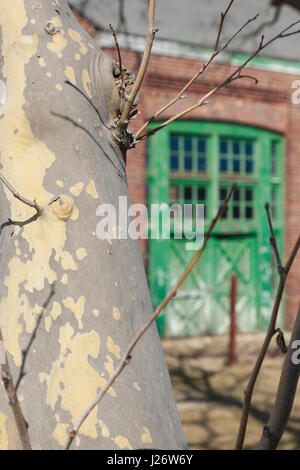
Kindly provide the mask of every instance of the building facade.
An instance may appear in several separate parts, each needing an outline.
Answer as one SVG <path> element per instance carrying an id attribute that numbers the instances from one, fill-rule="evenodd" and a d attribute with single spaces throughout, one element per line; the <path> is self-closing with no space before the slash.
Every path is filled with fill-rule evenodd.
<path id="1" fill-rule="evenodd" d="M 280 40 L 260 57 L 253 60 L 245 73 L 258 79 L 257 86 L 252 79 L 241 79 L 223 88 L 209 100 L 209 104 L 193 111 L 183 119 L 174 122 L 146 141 L 138 143 L 128 154 L 127 175 L 132 202 L 149 204 L 154 203 L 204 204 L 206 229 L 234 181 L 237 189 L 227 212 L 217 225 L 202 257 L 158 322 L 161 333 L 169 336 L 225 332 L 229 328 L 230 277 L 236 274 L 238 281 L 238 299 L 236 304 L 239 331 L 252 331 L 266 329 L 279 279 L 276 262 L 269 241 L 269 231 L 264 202 L 269 202 L 277 240 L 282 259 L 286 260 L 299 234 L 300 220 L 300 106 L 297 91 L 300 72 L 299 36 L 285 40 Z M 134 132 L 155 112 L 171 100 L 201 66 L 211 52 L 216 36 L 219 15 L 228 2 L 201 1 L 206 23 L 197 28 L 196 15 L 199 1 L 175 2 L 171 14 L 166 8 L 166 0 L 157 3 L 161 9 L 157 14 L 162 38 L 157 40 L 142 89 L 138 108 L 140 112 L 130 129 Z M 80 20 L 99 43 L 100 47 L 117 60 L 115 46 L 104 22 L 119 24 L 119 41 L 124 65 L 133 72 L 137 71 L 144 43 L 141 30 L 147 31 L 146 16 L 139 16 L 139 8 L 147 9 L 147 2 L 142 2 L 134 9 L 133 3 L 115 2 L 124 9 L 114 11 L 107 2 L 90 3 L 82 9 L 79 2 L 72 1 Z M 168 119 L 195 102 L 202 96 L 216 86 L 238 67 L 256 47 L 261 34 L 259 26 L 271 24 L 270 17 L 277 19 L 275 10 L 271 10 L 268 1 L 245 2 L 236 7 L 228 21 L 227 38 L 264 5 L 265 16 L 249 35 L 235 41 L 234 52 L 219 57 L 187 92 L 186 97 L 160 115 L 160 121 Z M 157 306 L 185 269 L 194 252 L 185 250 L 186 240 L 172 237 L 168 240 L 141 240 L 141 248 L 147 270 L 153 305 Z M 296 260 L 288 280 L 279 323 L 290 329 L 298 309 L 300 277 L 300 259 Z M 266 29 L 269 37 L 297 19 L 294 9 L 285 6 L 280 19 Z M 179 27 L 178 21 L 185 23 L 184 31 Z M 135 15 L 138 23 L 130 24 Z M 186 10 L 181 10 L 183 2 Z"/>

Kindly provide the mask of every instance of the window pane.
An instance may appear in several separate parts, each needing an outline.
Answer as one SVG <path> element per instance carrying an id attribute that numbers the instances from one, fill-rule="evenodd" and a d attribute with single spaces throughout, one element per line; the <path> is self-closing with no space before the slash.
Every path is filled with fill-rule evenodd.
<path id="1" fill-rule="evenodd" d="M 228 191 L 224 188 L 221 188 L 220 191 L 220 201 L 222 201 L 226 198 L 227 192 Z"/>
<path id="2" fill-rule="evenodd" d="M 236 201 L 240 201 L 240 189 L 236 189 L 234 193 L 233 194 L 233 200 Z"/>
<path id="3" fill-rule="evenodd" d="M 198 171 L 204 171 L 202 172 L 206 171 L 206 159 L 203 157 L 198 157 Z"/>
<path id="4" fill-rule="evenodd" d="M 276 218 L 276 199 L 277 201 L 276 192 L 276 188 L 273 187 L 271 190 L 271 214 L 273 218 Z"/>
<path id="5" fill-rule="evenodd" d="M 271 154 L 272 156 L 276 156 L 277 154 L 277 146 L 278 142 L 276 141 L 272 141 L 271 146 Z"/>
<path id="6" fill-rule="evenodd" d="M 246 156 L 250 156 L 253 155 L 253 143 L 251 142 L 246 142 L 245 149 Z"/>
<path id="7" fill-rule="evenodd" d="M 198 187 L 198 198 L 197 196 L 198 201 L 205 201 L 206 199 L 206 189 L 202 187 Z"/>
<path id="8" fill-rule="evenodd" d="M 179 141 L 178 136 L 175 135 L 171 135 L 171 141 L 170 146 L 172 151 L 178 151 Z"/>
<path id="9" fill-rule="evenodd" d="M 219 198 L 222 203 L 226 197 L 228 192 L 226 188 L 220 188 L 219 193 Z M 228 217 L 228 208 L 227 206 L 221 218 L 223 219 L 227 219 Z"/>
<path id="10" fill-rule="evenodd" d="M 253 217 L 253 208 L 250 206 L 246 206 L 245 215 L 246 219 L 252 219 Z"/>
<path id="11" fill-rule="evenodd" d="M 254 209 L 253 205 L 254 195 L 254 188 L 246 188 L 242 187 L 235 190 L 232 197 L 232 202 L 229 203 L 229 207 L 228 212 L 226 218 L 231 218 L 235 220 L 245 220 L 254 218 Z M 224 188 L 220 188 L 219 193 L 220 201 L 223 201 L 229 191 L 229 188 Z"/>
<path id="12" fill-rule="evenodd" d="M 179 160 L 178 156 L 172 155 L 171 156 L 170 161 L 170 165 L 171 171 L 175 171 L 178 170 L 179 166 Z"/>
<path id="13" fill-rule="evenodd" d="M 240 161 L 238 160 L 233 160 L 233 171 L 237 173 L 241 172 L 240 171 Z"/>
<path id="14" fill-rule="evenodd" d="M 185 137 L 184 140 L 184 148 L 185 152 L 191 152 L 192 150 L 192 138 L 190 137 Z"/>
<path id="15" fill-rule="evenodd" d="M 234 141 L 233 144 L 233 154 L 235 155 L 239 155 L 241 153 L 240 150 L 240 142 L 238 141 Z"/>
<path id="16" fill-rule="evenodd" d="M 188 186 L 185 186 L 184 189 L 184 199 L 186 200 L 190 200 L 188 201 L 192 200 L 192 187 Z"/>
<path id="17" fill-rule="evenodd" d="M 193 157 L 189 156 L 184 158 L 184 169 L 187 171 L 191 171 L 192 169 L 192 158 Z"/>
<path id="18" fill-rule="evenodd" d="M 238 206 L 233 206 L 233 218 L 237 219 L 240 218 L 240 207 Z"/>
<path id="19" fill-rule="evenodd" d="M 246 201 L 252 201 L 253 195 L 253 190 L 251 189 L 246 189 L 245 197 Z"/>
<path id="20" fill-rule="evenodd" d="M 228 145 L 227 141 L 222 141 L 221 139 L 220 144 L 220 153 L 223 154 L 227 154 L 228 152 Z"/>
<path id="21" fill-rule="evenodd" d="M 271 146 L 271 174 L 272 176 L 276 176 L 277 174 L 277 141 L 272 141 Z"/>
<path id="22" fill-rule="evenodd" d="M 219 171 L 222 173 L 230 172 L 237 173 L 244 173 L 249 175 L 254 173 L 254 143 L 245 140 L 227 139 L 221 139 L 219 142 L 219 153 L 220 157 L 219 162 Z"/>
<path id="23" fill-rule="evenodd" d="M 271 190 L 271 202 L 274 203 L 276 202 L 276 190 L 277 189 L 273 188 Z"/>
<path id="24" fill-rule="evenodd" d="M 198 139 L 198 153 L 205 153 L 206 151 L 206 141 L 203 139 Z"/>
<path id="25" fill-rule="evenodd" d="M 221 158 L 220 161 L 220 171 L 223 172 L 227 172 L 228 166 L 228 160 L 224 158 Z"/>
<path id="26" fill-rule="evenodd" d="M 206 153 L 206 139 L 198 136 L 189 136 L 177 134 L 171 134 L 170 139 L 170 171 L 200 172 L 207 172 Z"/>
<path id="27" fill-rule="evenodd" d="M 253 173 L 253 161 L 251 160 L 246 160 L 246 173 Z"/>
<path id="28" fill-rule="evenodd" d="M 276 156 L 273 156 L 272 154 L 271 159 L 271 175 L 274 176 L 277 174 Z"/>

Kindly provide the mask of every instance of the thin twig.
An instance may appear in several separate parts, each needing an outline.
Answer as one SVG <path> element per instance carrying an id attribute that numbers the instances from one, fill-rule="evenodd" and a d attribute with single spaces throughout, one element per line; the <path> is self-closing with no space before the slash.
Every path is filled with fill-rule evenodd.
<path id="1" fill-rule="evenodd" d="M 139 90 L 141 86 L 146 72 L 150 57 L 152 46 L 154 40 L 155 34 L 158 31 L 154 29 L 154 24 L 155 10 L 156 0 L 149 0 L 148 26 L 148 31 L 146 44 L 143 56 L 137 76 L 129 97 L 126 103 L 118 124 L 119 129 L 123 129 L 128 124 L 128 120 L 134 101 Z"/>
<path id="2" fill-rule="evenodd" d="M 55 284 L 53 283 L 50 287 L 50 292 L 47 299 L 46 300 L 42 306 L 40 313 L 38 315 L 34 329 L 31 335 L 28 343 L 25 349 L 22 350 L 22 361 L 21 366 L 19 370 L 19 374 L 17 379 L 15 383 L 15 391 L 17 392 L 18 389 L 22 379 L 23 379 L 26 374 L 25 371 L 25 364 L 31 347 L 36 337 L 41 320 L 44 315 L 45 311 L 49 304 L 55 292 Z"/>
<path id="3" fill-rule="evenodd" d="M 31 447 L 28 432 L 27 425 L 22 412 L 15 389 L 13 381 L 12 376 L 8 362 L 6 353 L 4 349 L 4 345 L 3 340 L 1 329 L 0 330 L 0 346 L 2 349 L 2 355 L 0 352 L 0 356 L 4 355 L 3 359 L 0 358 L 1 378 L 6 392 L 9 400 L 9 403 L 12 409 L 18 431 L 22 446 L 23 450 L 31 450 Z"/>
<path id="4" fill-rule="evenodd" d="M 32 201 L 27 199 L 19 194 L 0 172 L 0 180 L 7 188 L 13 195 L 16 198 L 25 204 L 35 209 L 37 213 L 37 215 L 41 215 L 44 211 L 43 207 L 39 206 L 36 201 L 37 200 Z"/>
<path id="5" fill-rule="evenodd" d="M 269 20 L 264 21 L 254 30 L 248 33 L 243 36 L 243 39 L 255 38 L 256 37 L 267 27 L 274 26 L 272 25 L 276 24 L 279 19 L 281 12 L 281 8 L 282 4 L 275 9 L 273 18 Z"/>
<path id="6" fill-rule="evenodd" d="M 148 138 L 153 135 L 160 130 L 168 125 L 172 122 L 184 116 L 199 107 L 203 106 L 204 103 L 206 103 L 207 99 L 218 91 L 225 86 L 229 84 L 238 79 L 246 78 L 250 78 L 256 80 L 251 76 L 241 75 L 241 71 L 264 49 L 276 40 L 284 38 L 300 33 L 300 29 L 294 31 L 290 31 L 293 27 L 300 23 L 300 20 L 297 20 L 268 41 L 264 43 L 264 36 L 262 36 L 259 44 L 257 48 L 247 60 L 246 60 L 238 67 L 225 79 L 218 85 L 203 96 L 198 102 L 191 106 L 174 116 L 170 118 L 154 129 L 140 136 L 140 129 L 138 133 L 139 138 L 133 142 L 132 147 L 137 143 Z M 143 129 L 145 128 L 143 125 Z"/>
<path id="7" fill-rule="evenodd" d="M 132 351 L 138 342 L 144 334 L 171 300 L 176 296 L 177 291 L 193 268 L 204 250 L 214 228 L 216 224 L 225 212 L 228 204 L 237 186 L 234 184 L 219 209 L 217 214 L 211 223 L 209 228 L 206 234 L 202 245 L 193 258 L 184 272 L 175 285 L 167 295 L 163 301 L 156 309 L 151 317 L 137 334 L 130 344 L 119 365 L 117 370 L 97 396 L 93 402 L 89 405 L 80 418 L 77 423 L 70 432 L 65 446 L 65 450 L 69 449 L 75 436 L 78 432 L 78 430 L 97 404 L 98 404 L 109 389 L 117 379 L 125 367 L 130 363 Z"/>
<path id="8" fill-rule="evenodd" d="M 122 64 L 121 55 L 118 41 L 116 33 L 112 25 L 113 24 L 109 24 L 109 26 L 112 32 L 114 38 L 117 51 L 118 55 L 120 72 L 121 79 L 122 89 L 124 88 L 124 81 Z"/>
<path id="9" fill-rule="evenodd" d="M 221 34 L 223 27 L 224 20 L 233 3 L 234 0 L 231 0 L 225 12 L 221 12 L 221 17 L 220 24 L 216 41 L 214 50 L 215 52 L 218 50 L 219 42 Z"/>
<path id="10" fill-rule="evenodd" d="M 274 334 L 278 333 L 280 336 L 280 331 L 275 329 L 278 313 L 280 306 L 287 277 L 300 246 L 300 235 L 298 238 L 284 267 L 282 267 L 278 251 L 277 244 L 274 233 L 271 219 L 269 211 L 269 203 L 265 205 L 266 209 L 271 233 L 270 242 L 275 254 L 277 260 L 279 273 L 280 273 L 280 279 L 275 299 L 269 324 L 265 339 L 259 353 L 244 394 L 244 401 L 238 434 L 236 444 L 236 450 L 241 450 L 243 447 L 247 425 L 253 391 L 258 376 L 266 354 Z"/>

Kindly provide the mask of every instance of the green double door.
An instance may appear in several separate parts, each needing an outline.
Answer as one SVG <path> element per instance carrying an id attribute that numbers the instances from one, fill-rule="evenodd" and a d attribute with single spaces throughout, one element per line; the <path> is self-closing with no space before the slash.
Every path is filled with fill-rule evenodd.
<path id="1" fill-rule="evenodd" d="M 236 274 L 238 294 L 236 307 L 238 330 L 244 332 L 263 330 L 267 327 L 278 279 L 269 241 L 269 230 L 264 204 L 268 201 L 271 206 L 274 229 L 280 251 L 283 247 L 283 136 L 262 129 L 225 123 L 185 121 L 175 123 L 156 135 L 150 140 L 147 176 L 149 210 L 152 204 L 178 204 L 182 207 L 186 204 L 204 204 L 205 210 L 204 226 L 206 231 L 233 182 L 237 183 L 237 189 L 229 205 L 228 211 L 216 226 L 203 254 L 190 274 L 157 321 L 161 335 L 168 336 L 219 333 L 228 331 L 230 319 L 230 294 L 231 276 Z M 182 274 L 195 253 L 186 249 L 186 238 L 175 239 L 171 232 L 169 239 L 148 239 L 148 275 L 153 306 L 157 307 Z"/>

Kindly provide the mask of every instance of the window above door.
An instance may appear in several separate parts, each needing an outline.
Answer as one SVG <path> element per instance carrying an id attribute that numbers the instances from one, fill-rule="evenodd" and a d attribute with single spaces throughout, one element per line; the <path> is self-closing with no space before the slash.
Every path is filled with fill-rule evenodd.
<path id="1" fill-rule="evenodd" d="M 149 146 L 149 165 L 148 170 L 149 200 L 158 198 L 160 202 L 187 204 L 205 204 L 205 217 L 207 221 L 213 218 L 233 183 L 237 183 L 237 190 L 229 206 L 227 213 L 223 216 L 217 229 L 224 233 L 235 233 L 256 232 L 261 221 L 261 213 L 264 209 L 264 202 L 270 203 L 275 226 L 281 226 L 283 209 L 283 139 L 281 135 L 262 129 L 238 124 L 195 121 L 177 121 L 168 126 L 150 139 Z M 158 186 L 156 191 L 151 182 L 155 180 Z M 191 216 L 195 215 L 196 211 L 191 211 Z"/>

